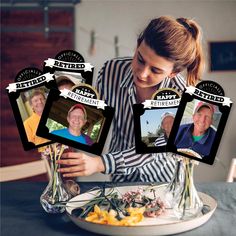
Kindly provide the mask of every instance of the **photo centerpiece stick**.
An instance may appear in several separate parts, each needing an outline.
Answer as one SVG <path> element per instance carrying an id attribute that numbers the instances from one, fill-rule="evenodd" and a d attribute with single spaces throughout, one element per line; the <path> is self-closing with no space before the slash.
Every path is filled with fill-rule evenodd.
<path id="1" fill-rule="evenodd" d="M 104 100 L 100 100 L 97 91 L 90 85 L 81 83 L 70 90 L 65 88 L 61 90 L 51 90 L 49 94 L 48 98 L 37 132 L 40 135 L 51 140 L 61 143 L 80 150 L 95 154 L 100 155 L 103 149 L 108 132 L 110 127 L 114 112 L 113 108 L 106 105 Z"/>
<path id="2" fill-rule="evenodd" d="M 15 79 L 15 82 L 8 85 L 7 90 L 13 113 L 15 117 L 16 122 L 24 149 L 26 151 L 37 148 L 40 152 L 43 151 L 43 146 L 47 145 L 53 141 L 51 141 L 40 136 L 36 135 L 37 128 L 42 115 L 49 91 L 52 88 L 56 89 L 57 86 L 52 74 L 48 73 L 43 73 L 39 69 L 35 68 L 25 68 L 18 73 Z"/>
<path id="3" fill-rule="evenodd" d="M 140 104 L 133 104 L 134 119 L 135 133 L 136 153 L 153 153 L 166 152 L 167 144 L 169 136 L 175 117 L 180 100 L 180 94 L 176 90 L 168 88 L 163 88 L 154 93 L 151 100 L 145 100 L 145 102 Z"/>
<path id="4" fill-rule="evenodd" d="M 166 196 L 167 201 L 171 207 L 173 207 L 176 216 L 181 219 L 187 219 L 196 217 L 204 208 L 200 198 L 194 185 L 193 174 L 194 166 L 200 162 L 203 162 L 209 164 L 213 164 L 217 151 L 226 123 L 232 104 L 230 98 L 224 97 L 224 89 L 218 84 L 211 81 L 202 81 L 195 87 L 191 86 L 187 87 L 181 99 L 180 103 L 169 138 L 167 146 L 168 151 L 175 153 L 171 155 L 178 160 L 176 172 L 171 182 L 167 187 Z"/>
<path id="5" fill-rule="evenodd" d="M 91 85 L 92 85 L 93 75 L 94 71 L 94 67 L 91 63 L 85 62 L 84 57 L 78 52 L 74 50 L 65 50 L 60 52 L 55 56 L 55 60 L 54 58 L 48 58 L 48 59 L 44 61 L 44 73 L 48 72 L 54 75 L 59 91 L 60 90 L 64 88 L 70 88 L 81 83 L 85 83 Z"/>

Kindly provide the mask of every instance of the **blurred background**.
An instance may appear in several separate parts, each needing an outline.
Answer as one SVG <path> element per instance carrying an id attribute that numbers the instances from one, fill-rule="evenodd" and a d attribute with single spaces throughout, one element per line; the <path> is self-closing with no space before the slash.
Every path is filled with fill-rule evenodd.
<path id="1" fill-rule="evenodd" d="M 236 46 L 236 32 L 235 28 L 236 16 L 236 0 L 150 0 L 146 1 L 136 0 L 72 0 L 62 1 L 58 0 L 24 1 L 13 0 L 9 1 L 1 0 L 1 7 L 1 166 L 5 166 L 27 162 L 39 159 L 39 154 L 36 150 L 24 152 L 6 91 L 8 84 L 13 82 L 17 73 L 25 67 L 36 67 L 43 70 L 43 61 L 49 58 L 54 58 L 58 52 L 68 49 L 74 49 L 83 55 L 85 61 L 95 65 L 95 71 L 93 82 L 95 82 L 98 71 L 106 60 L 119 56 L 133 56 L 136 45 L 136 38 L 151 19 L 164 15 L 171 15 L 175 17 L 186 17 L 195 19 L 202 27 L 204 40 L 204 49 L 206 57 L 206 67 L 203 80 L 212 80 L 218 83 L 224 88 L 226 97 L 230 97 L 232 101 L 236 103 Z M 236 109 L 234 104 L 217 154 L 217 159 L 213 166 L 201 163 L 195 169 L 195 182 L 225 181 L 231 159 L 236 156 L 236 132 L 234 128 L 236 116 Z M 80 179 L 86 181 L 108 180 L 107 176 L 100 174 Z M 33 180 L 43 180 L 47 177 L 43 175 L 34 178 Z"/>

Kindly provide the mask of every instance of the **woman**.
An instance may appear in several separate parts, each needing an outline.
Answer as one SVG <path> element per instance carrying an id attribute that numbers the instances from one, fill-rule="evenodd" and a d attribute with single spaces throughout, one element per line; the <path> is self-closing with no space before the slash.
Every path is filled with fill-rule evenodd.
<path id="1" fill-rule="evenodd" d="M 144 31 L 139 36 L 137 42 L 137 47 L 133 58 L 119 58 L 111 60 L 105 63 L 99 74 L 97 82 L 97 88 L 99 93 L 108 105 L 115 108 L 115 113 L 113 121 L 113 130 L 109 151 L 109 153 L 101 156 L 92 157 L 83 153 L 66 153 L 63 160 L 58 161 L 64 166 L 59 170 L 65 177 L 82 176 L 90 175 L 97 172 L 102 172 L 106 174 L 112 174 L 112 181 L 156 181 L 161 182 L 170 181 L 175 169 L 174 160 L 167 157 L 166 153 L 160 153 L 155 155 L 149 154 L 135 154 L 135 147 L 132 105 L 136 103 L 140 103 L 151 98 L 152 94 L 158 89 L 166 87 L 177 89 L 180 92 L 184 90 L 185 85 L 195 85 L 200 79 L 203 63 L 201 39 L 200 29 L 196 22 L 183 18 L 176 19 L 166 16 L 152 20 Z M 187 71 L 187 80 L 186 83 L 179 73 L 186 69 Z"/>

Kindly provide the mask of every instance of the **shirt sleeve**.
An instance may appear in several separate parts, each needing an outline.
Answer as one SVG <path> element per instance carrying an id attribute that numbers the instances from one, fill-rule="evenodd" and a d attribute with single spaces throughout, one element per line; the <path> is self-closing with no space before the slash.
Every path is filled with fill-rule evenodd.
<path id="1" fill-rule="evenodd" d="M 104 85 L 102 83 L 103 80 L 102 79 L 104 73 L 105 67 L 106 69 L 107 61 L 103 66 L 98 73 L 98 77 L 95 83 L 95 85 L 101 100 L 104 100 Z"/>
<path id="2" fill-rule="evenodd" d="M 166 135 L 162 134 L 155 140 L 154 145 L 154 146 L 158 146 L 156 147 L 161 146 L 166 146 L 167 144 L 167 140 L 166 142 L 165 136 Z"/>
<path id="3" fill-rule="evenodd" d="M 104 154 L 101 156 L 104 163 L 105 169 L 104 173 L 106 174 L 127 175 L 127 176 L 138 172 L 141 180 L 144 181 L 154 181 L 158 180 L 163 182 L 171 180 L 173 174 L 175 170 L 175 161 L 174 154 L 168 153 L 143 154 L 136 154 L 135 147 L 133 147 L 130 149 L 118 152 Z"/>

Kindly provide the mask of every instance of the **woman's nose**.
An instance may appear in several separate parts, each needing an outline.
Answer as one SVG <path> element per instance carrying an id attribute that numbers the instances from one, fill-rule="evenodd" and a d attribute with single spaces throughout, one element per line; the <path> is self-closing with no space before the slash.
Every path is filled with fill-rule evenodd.
<path id="1" fill-rule="evenodd" d="M 146 79 L 148 76 L 149 75 L 149 71 L 148 67 L 144 66 L 146 67 L 143 67 L 140 71 L 140 78 L 142 79 Z"/>

